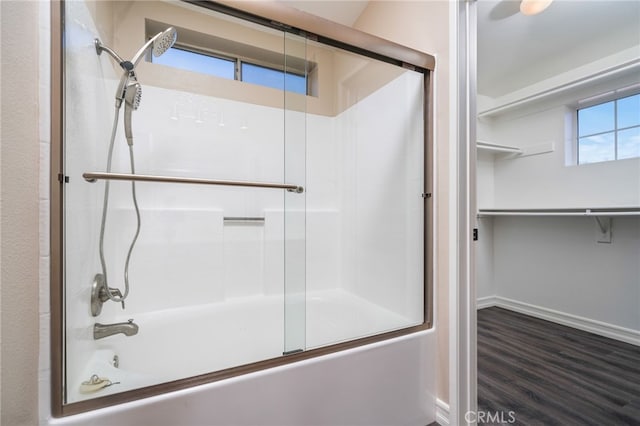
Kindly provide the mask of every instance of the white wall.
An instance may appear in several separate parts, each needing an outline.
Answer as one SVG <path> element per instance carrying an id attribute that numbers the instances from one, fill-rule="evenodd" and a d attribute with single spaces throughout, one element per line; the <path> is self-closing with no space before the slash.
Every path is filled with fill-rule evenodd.
<path id="1" fill-rule="evenodd" d="M 542 218 L 522 218 L 500 217 L 494 219 L 494 259 L 495 295 L 518 301 L 633 330 L 640 331 L 640 252 L 640 218 L 618 217 L 613 219 L 611 244 L 596 243 L 596 224 L 594 219 L 586 217 Z"/>
<path id="2" fill-rule="evenodd" d="M 480 301 L 485 298 L 497 295 L 494 274 L 494 261 L 495 257 L 494 248 L 494 222 L 492 217 L 483 217 L 478 220 L 477 225 L 479 236 L 476 246 L 476 298 Z"/>
<path id="3" fill-rule="evenodd" d="M 515 117 L 497 118 L 491 126 L 494 142 L 523 148 L 550 143 L 554 144 L 554 152 L 496 161 L 494 165 L 494 208 L 551 208 L 574 207 L 640 207 L 640 158 L 629 159 L 576 166 L 565 166 L 568 146 L 573 142 L 572 117 L 573 109 L 562 106 L 552 106 L 551 108 Z"/>

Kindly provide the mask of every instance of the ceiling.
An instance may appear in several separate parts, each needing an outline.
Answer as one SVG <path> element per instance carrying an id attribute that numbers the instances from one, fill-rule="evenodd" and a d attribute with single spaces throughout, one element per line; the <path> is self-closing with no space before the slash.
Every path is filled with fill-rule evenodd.
<path id="1" fill-rule="evenodd" d="M 281 0 L 286 4 L 299 10 L 348 26 L 352 26 L 366 7 L 369 2 L 368 0 L 350 0 L 346 1 L 332 0 Z"/>
<path id="2" fill-rule="evenodd" d="M 509 0 L 478 0 L 478 93 L 493 97 L 497 97 L 534 83 L 623 50 L 634 47 L 640 49 L 640 1 L 635 0 L 627 1 L 616 0 L 596 1 L 556 0 L 541 14 L 534 16 L 526 16 L 519 13 L 519 1 Z"/>
<path id="3" fill-rule="evenodd" d="M 478 92 L 483 95 L 497 97 L 625 49 L 640 46 L 640 0 L 556 0 L 541 14 L 534 16 L 526 16 L 519 13 L 520 0 L 478 0 L 477 14 L 478 20 Z M 294 8 L 346 25 L 352 26 L 369 2 L 362 0 L 349 1 L 329 0 L 320 1 L 308 0 L 284 1 Z"/>

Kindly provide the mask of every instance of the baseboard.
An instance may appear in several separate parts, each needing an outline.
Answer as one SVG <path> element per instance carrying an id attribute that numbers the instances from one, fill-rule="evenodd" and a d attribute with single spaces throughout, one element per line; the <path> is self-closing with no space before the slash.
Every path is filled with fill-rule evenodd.
<path id="1" fill-rule="evenodd" d="M 579 316 L 522 302 L 498 296 L 491 296 L 478 299 L 477 306 L 480 309 L 492 306 L 496 306 L 560 324 L 631 344 L 640 346 L 640 331 L 626 328 Z"/>
<path id="2" fill-rule="evenodd" d="M 444 426 L 450 426 L 449 419 L 450 414 L 449 411 L 449 405 L 438 398 L 436 400 L 436 421 L 439 425 Z"/>
<path id="3" fill-rule="evenodd" d="M 476 305 L 477 309 L 481 309 L 496 306 L 497 302 L 497 297 L 495 296 L 485 296 L 487 297 L 478 298 L 477 301 Z"/>

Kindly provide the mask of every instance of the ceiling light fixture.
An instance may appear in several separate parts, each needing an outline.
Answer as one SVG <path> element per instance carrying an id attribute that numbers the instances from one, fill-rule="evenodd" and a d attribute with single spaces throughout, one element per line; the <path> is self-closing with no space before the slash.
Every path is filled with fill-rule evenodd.
<path id="1" fill-rule="evenodd" d="M 520 6 L 520 10 L 522 14 L 529 16 L 535 15 L 540 13 L 546 9 L 552 2 L 554 0 L 522 0 Z"/>

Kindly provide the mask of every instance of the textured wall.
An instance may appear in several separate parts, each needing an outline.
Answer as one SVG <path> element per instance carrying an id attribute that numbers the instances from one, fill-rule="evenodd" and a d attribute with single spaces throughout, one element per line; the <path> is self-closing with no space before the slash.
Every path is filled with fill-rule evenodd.
<path id="1" fill-rule="evenodd" d="M 1 192 L 1 219 L 2 233 L 1 262 L 2 298 L 1 307 L 2 341 L 2 412 L 0 423 L 8 425 L 32 425 L 37 423 L 38 323 L 39 195 L 38 178 L 39 174 L 38 79 L 38 2 L 0 2 L 2 25 L 2 67 Z"/>

